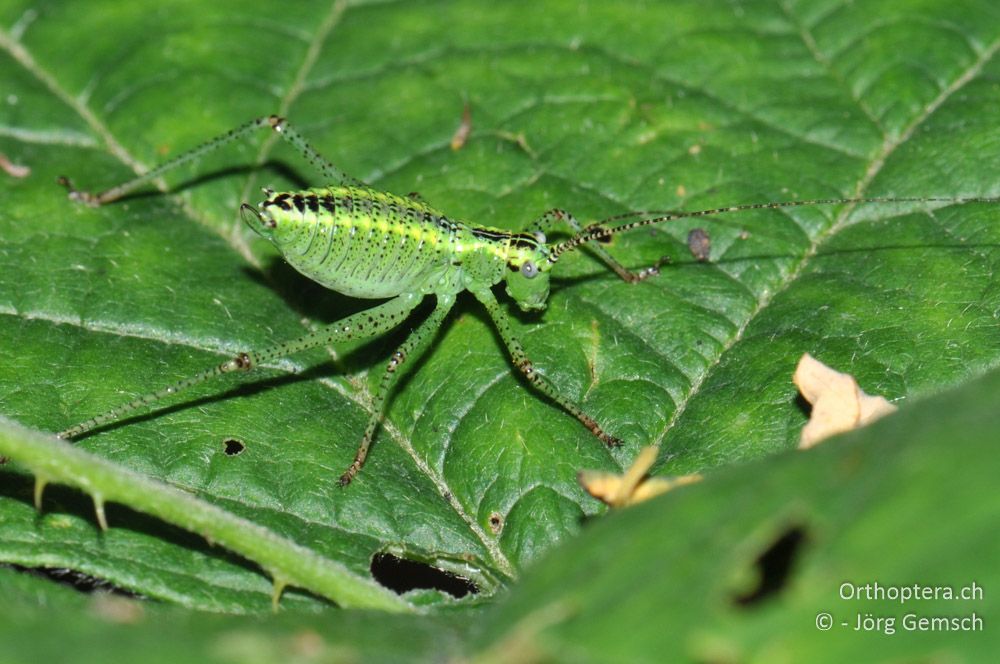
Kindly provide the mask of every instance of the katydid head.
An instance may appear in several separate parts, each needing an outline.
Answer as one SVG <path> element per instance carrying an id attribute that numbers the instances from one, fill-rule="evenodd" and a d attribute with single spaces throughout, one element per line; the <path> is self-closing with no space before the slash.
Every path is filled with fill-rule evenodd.
<path id="1" fill-rule="evenodd" d="M 553 264 L 549 260 L 549 251 L 544 234 L 538 232 L 534 234 L 520 234 L 513 238 L 505 276 L 506 288 L 508 294 L 523 311 L 537 311 L 545 308 L 550 289 L 549 272 Z"/>

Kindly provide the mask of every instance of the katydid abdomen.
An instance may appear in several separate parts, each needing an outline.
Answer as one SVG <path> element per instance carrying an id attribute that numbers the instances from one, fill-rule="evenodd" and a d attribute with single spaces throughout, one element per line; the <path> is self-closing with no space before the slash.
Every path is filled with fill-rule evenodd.
<path id="1" fill-rule="evenodd" d="M 354 297 L 367 298 L 384 298 L 406 293 L 456 293 L 468 287 L 470 279 L 477 284 L 492 285 L 502 280 L 513 234 L 496 230 L 495 237 L 484 237 L 484 231 L 450 219 L 418 200 L 361 187 L 335 186 L 269 195 L 254 212 L 259 219 L 249 219 L 259 232 L 273 242 L 291 266 L 303 274 L 326 287 Z"/>

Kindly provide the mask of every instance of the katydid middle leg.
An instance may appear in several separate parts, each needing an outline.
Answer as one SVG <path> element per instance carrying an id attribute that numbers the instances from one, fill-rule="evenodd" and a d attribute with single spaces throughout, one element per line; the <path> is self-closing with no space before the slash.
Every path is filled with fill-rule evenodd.
<path id="1" fill-rule="evenodd" d="M 372 400 L 372 411 L 354 460 L 338 481 L 342 487 L 349 484 L 360 469 L 366 458 L 374 435 L 382 420 L 385 400 L 398 375 L 397 371 L 404 362 L 419 356 L 440 327 L 455 302 L 455 296 L 451 294 L 438 295 L 435 309 L 406 339 L 403 343 L 392 355 Z"/>
<path id="2" fill-rule="evenodd" d="M 370 309 L 352 315 L 291 341 L 283 343 L 258 351 L 243 352 L 220 364 L 161 389 L 144 395 L 85 421 L 68 428 L 58 434 L 60 438 L 71 439 L 153 404 L 167 397 L 211 379 L 228 373 L 249 371 L 265 363 L 315 347 L 346 341 L 372 337 L 392 329 L 401 324 L 421 301 L 423 296 L 414 294 L 404 294 Z M 379 397 L 369 424 L 370 429 L 380 421 L 383 398 Z M 443 314 L 436 316 L 443 305 L 440 299 L 431 319 L 443 318 Z M 419 329 L 424 329 L 428 319 Z M 449 301 L 444 312 L 451 306 Z"/>

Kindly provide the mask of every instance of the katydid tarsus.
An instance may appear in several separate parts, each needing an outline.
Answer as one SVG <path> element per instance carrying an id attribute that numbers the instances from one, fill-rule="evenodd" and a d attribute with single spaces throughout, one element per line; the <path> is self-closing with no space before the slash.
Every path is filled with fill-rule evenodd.
<path id="1" fill-rule="evenodd" d="M 328 185 L 289 193 L 264 189 L 265 199 L 257 207 L 243 203 L 240 215 L 255 233 L 272 242 L 287 262 L 305 276 L 332 290 L 357 298 L 387 299 L 381 304 L 284 343 L 260 350 L 242 352 L 222 363 L 70 427 L 58 435 L 65 439 L 74 438 L 214 377 L 244 371 L 306 349 L 379 335 L 403 323 L 427 295 L 435 296 L 435 307 L 391 356 L 373 396 L 371 413 L 355 457 L 338 482 L 346 486 L 361 469 L 383 416 L 384 405 L 402 363 L 414 360 L 439 330 L 460 292 L 469 291 L 486 309 L 514 363 L 533 387 L 574 416 L 608 447 L 623 444 L 536 369 L 515 334 L 507 314 L 492 289 L 503 282 L 509 295 L 523 311 L 544 310 L 549 293 L 549 276 L 564 254 L 585 246 L 626 282 L 636 283 L 658 274 L 661 263 L 632 272 L 613 258 L 598 242 L 637 228 L 682 219 L 761 209 L 773 209 L 830 204 L 997 202 L 995 197 L 911 197 L 837 198 L 744 204 L 697 211 L 619 215 L 585 227 L 565 210 L 550 210 L 523 233 L 464 223 L 436 211 L 416 195 L 404 197 L 376 190 L 344 174 L 320 155 L 282 117 L 270 116 L 253 120 L 124 183 L 97 194 L 76 190 L 67 178 L 61 178 L 72 200 L 93 206 L 110 203 L 165 174 L 227 144 L 246 138 L 260 129 L 271 129 L 296 149 L 323 177 Z M 564 241 L 548 242 L 546 235 L 562 225 L 574 234 Z"/>

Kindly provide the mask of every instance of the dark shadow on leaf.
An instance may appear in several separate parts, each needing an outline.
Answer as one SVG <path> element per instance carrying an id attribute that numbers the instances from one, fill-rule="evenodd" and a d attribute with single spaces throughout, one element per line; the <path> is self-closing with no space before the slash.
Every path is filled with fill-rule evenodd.
<path id="1" fill-rule="evenodd" d="M 324 377 L 335 371 L 330 363 L 324 363 L 297 374 L 288 374 L 245 383 L 214 393 L 168 405 L 148 411 L 140 412 L 93 429 L 72 440 L 82 440 L 93 434 L 143 422 L 165 416 L 173 413 L 230 399 L 248 396 L 293 383 Z M 164 377 L 164 384 L 168 383 L 171 379 Z"/>
<path id="2" fill-rule="evenodd" d="M 26 574 L 49 580 L 61 585 L 67 586 L 79 592 L 87 594 L 98 592 L 136 599 L 145 597 L 142 595 L 117 586 L 108 581 L 69 568 L 49 567 L 27 567 L 15 564 L 0 564 L 0 568 L 8 568 Z"/>
<path id="3" fill-rule="evenodd" d="M 380 304 L 383 300 L 370 300 L 350 297 L 324 287 L 301 274 L 282 259 L 276 257 L 262 272 L 252 268 L 245 268 L 245 272 L 251 280 L 273 289 L 299 315 L 322 324 L 329 324 L 345 317 Z"/>
<path id="4" fill-rule="evenodd" d="M 432 337 L 416 359 L 408 362 L 409 366 L 404 368 L 392 389 L 386 398 L 385 408 L 387 413 L 394 400 L 396 394 L 402 393 L 413 378 L 420 372 L 427 363 L 431 361 L 449 326 L 453 324 L 464 298 L 459 297 L 458 303 L 445 320 L 439 329 L 435 331 Z M 387 354 L 402 344 L 408 334 L 414 329 L 429 315 L 433 305 L 425 300 L 399 328 L 384 336 Z M 371 369 L 381 374 L 385 370 L 386 366 L 385 362 L 380 362 Z"/>
<path id="5" fill-rule="evenodd" d="M 812 403 L 811 405 L 800 392 L 796 392 L 796 397 L 794 401 L 796 408 L 800 410 L 803 415 L 808 418 L 812 411 Z"/>
<path id="6" fill-rule="evenodd" d="M 232 564 L 256 573 L 262 573 L 256 565 L 221 548 L 210 546 L 204 538 L 160 520 L 116 503 L 109 503 L 104 507 L 110 530 L 127 530 L 153 538 L 166 540 L 173 544 Z M 45 520 L 49 515 L 58 514 L 70 516 L 92 524 L 95 529 L 94 537 L 104 537 L 98 528 L 92 499 L 81 491 L 62 485 L 48 485 L 43 495 L 42 511 L 37 514 L 36 522 L 39 528 L 46 529 Z M 0 482 L 0 497 L 19 501 L 33 507 L 34 478 L 26 475 L 5 473 Z M 106 582 L 94 583 L 98 591 Z"/>
<path id="7" fill-rule="evenodd" d="M 216 181 L 240 177 L 246 178 L 252 174 L 261 172 L 270 173 L 273 177 L 290 182 L 298 189 L 304 189 L 314 185 L 304 178 L 293 168 L 281 161 L 269 161 L 259 165 L 244 165 L 221 168 L 169 185 L 166 193 L 172 195 L 180 194 L 190 189 L 197 188 Z M 136 201 L 149 198 L 162 197 L 165 193 L 150 185 L 117 199 L 113 203 Z M 268 178 L 264 177 L 261 182 L 265 184 Z"/>

